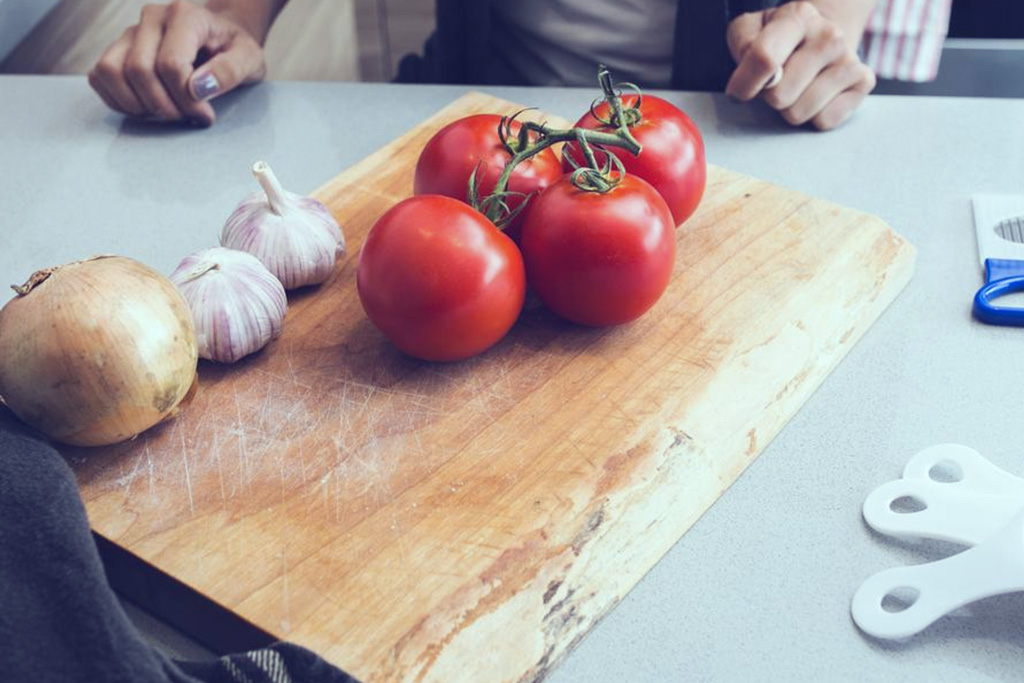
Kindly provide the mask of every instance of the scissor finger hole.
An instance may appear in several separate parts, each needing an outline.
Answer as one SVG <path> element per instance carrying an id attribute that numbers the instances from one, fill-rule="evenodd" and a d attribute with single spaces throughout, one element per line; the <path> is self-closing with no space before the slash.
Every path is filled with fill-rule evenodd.
<path id="1" fill-rule="evenodd" d="M 892 500 L 889 505 L 891 511 L 898 514 L 912 514 L 921 512 L 927 509 L 927 505 L 924 500 L 912 495 L 903 495 Z"/>
<path id="2" fill-rule="evenodd" d="M 905 611 L 914 605 L 920 596 L 920 591 L 915 588 L 907 586 L 901 586 L 891 590 L 884 595 L 881 601 L 881 608 L 886 612 L 895 614 Z"/>
<path id="3" fill-rule="evenodd" d="M 928 471 L 929 478 L 934 481 L 940 483 L 956 483 L 962 481 L 964 477 L 964 473 L 959 463 L 949 459 L 936 462 Z"/>
<path id="4" fill-rule="evenodd" d="M 994 296 L 990 297 L 990 301 L 994 304 L 998 304 L 999 307 L 1012 310 L 1024 310 L 1024 283 L 1016 289 L 1010 290 L 1006 290 Z"/>

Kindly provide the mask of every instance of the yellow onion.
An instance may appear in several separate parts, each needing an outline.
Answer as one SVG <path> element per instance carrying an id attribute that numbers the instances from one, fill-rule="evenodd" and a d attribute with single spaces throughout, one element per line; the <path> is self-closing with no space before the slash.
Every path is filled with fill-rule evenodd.
<path id="1" fill-rule="evenodd" d="M 0 310 L 0 399 L 21 419 L 58 442 L 84 446 L 110 445 L 133 437 L 175 413 L 195 381 L 198 358 L 196 336 L 189 308 L 169 279 L 138 261 L 118 256 L 103 256 L 36 272 L 24 286 L 14 288 L 18 295 Z"/>

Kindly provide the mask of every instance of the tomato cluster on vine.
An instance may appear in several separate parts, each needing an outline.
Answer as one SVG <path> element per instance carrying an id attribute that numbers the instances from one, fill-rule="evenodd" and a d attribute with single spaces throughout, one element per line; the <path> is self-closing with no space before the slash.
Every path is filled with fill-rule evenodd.
<path id="1" fill-rule="evenodd" d="M 654 306 L 669 285 L 675 262 L 676 228 L 696 210 L 706 186 L 706 163 L 700 131 L 685 113 L 665 100 L 633 90 L 624 97 L 603 68 L 598 75 L 604 96 L 567 131 L 492 113 L 462 117 L 436 132 L 419 155 L 414 174 L 414 194 L 386 211 L 371 228 L 360 254 L 356 280 L 360 300 L 370 320 L 404 353 L 428 361 L 456 361 L 479 354 L 501 340 L 517 321 L 529 290 L 553 313 L 574 323 L 590 326 L 619 325 L 636 319 Z M 554 151 L 562 143 L 561 157 Z"/>

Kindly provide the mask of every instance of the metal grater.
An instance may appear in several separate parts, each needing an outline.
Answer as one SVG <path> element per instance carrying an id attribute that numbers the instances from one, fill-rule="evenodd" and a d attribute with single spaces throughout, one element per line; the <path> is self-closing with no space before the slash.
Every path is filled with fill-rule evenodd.
<path id="1" fill-rule="evenodd" d="M 1012 242 L 1020 244 L 1024 244 L 1024 216 L 1020 216 L 1004 220 L 995 225 L 994 231 L 999 237 Z"/>
<path id="2" fill-rule="evenodd" d="M 985 283 L 975 296 L 972 310 L 976 319 L 987 324 L 1024 326 L 1024 308 L 1007 305 L 1008 300 L 998 304 L 996 300 L 1007 295 L 1024 291 L 1024 195 L 1004 195 L 984 194 L 973 196 L 972 201 L 979 256 L 985 277 Z"/>

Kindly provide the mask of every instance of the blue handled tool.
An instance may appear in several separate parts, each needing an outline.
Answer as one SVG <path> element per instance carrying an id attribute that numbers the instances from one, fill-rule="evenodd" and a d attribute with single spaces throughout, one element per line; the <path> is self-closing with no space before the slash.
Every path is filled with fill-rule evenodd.
<path id="1" fill-rule="evenodd" d="M 972 199 L 980 260 L 985 276 L 985 284 L 976 292 L 972 311 L 976 319 L 986 324 L 1024 326 L 1024 308 L 996 304 L 993 300 L 1015 292 L 1024 292 L 1024 195 L 986 195 L 975 195 Z"/>

